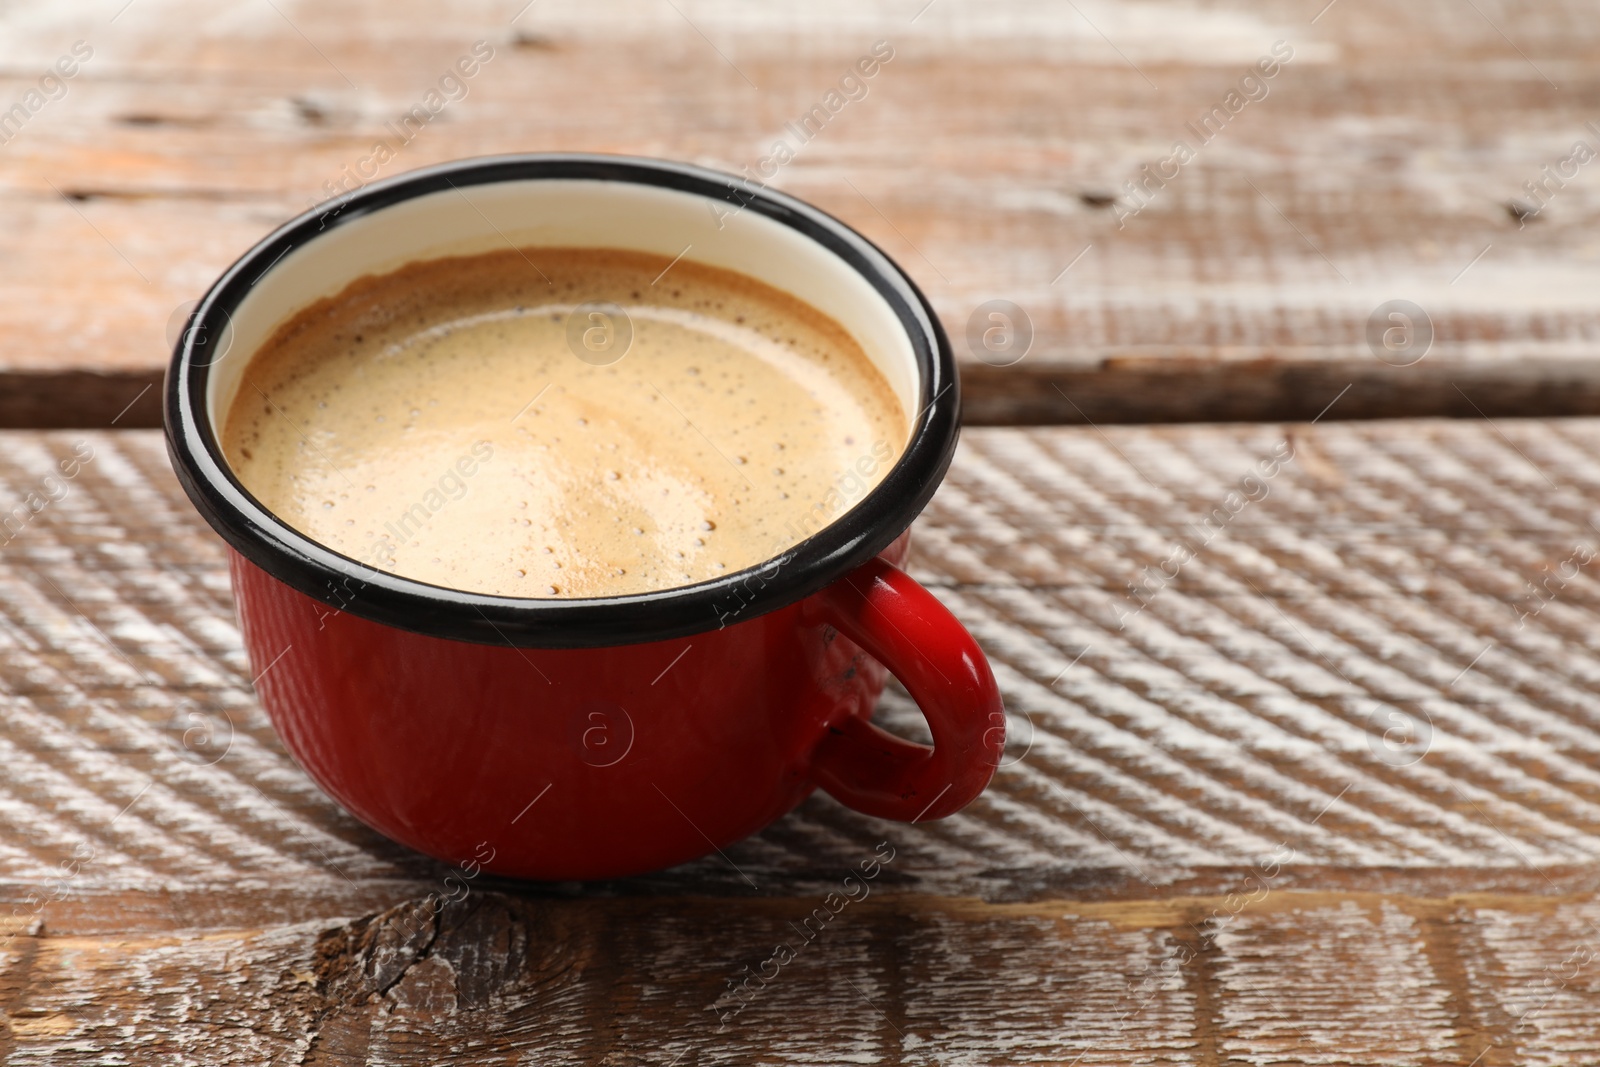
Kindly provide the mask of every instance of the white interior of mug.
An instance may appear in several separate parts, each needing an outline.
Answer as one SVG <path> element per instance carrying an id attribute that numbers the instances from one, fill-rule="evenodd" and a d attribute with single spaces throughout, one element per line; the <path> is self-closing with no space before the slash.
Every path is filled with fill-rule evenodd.
<path id="1" fill-rule="evenodd" d="M 856 338 L 893 389 L 910 424 L 918 412 L 919 372 L 910 341 L 890 304 L 843 259 L 796 230 L 738 205 L 676 190 L 630 182 L 587 179 L 543 179 L 471 185 L 419 196 L 336 225 L 285 255 L 259 278 L 231 316 L 231 337 L 208 377 L 207 418 L 218 435 L 250 359 L 278 326 L 315 301 L 336 294 L 360 277 L 389 272 L 415 261 L 515 247 L 578 247 L 623 249 L 689 259 L 743 274 L 794 296 L 834 319 Z"/>

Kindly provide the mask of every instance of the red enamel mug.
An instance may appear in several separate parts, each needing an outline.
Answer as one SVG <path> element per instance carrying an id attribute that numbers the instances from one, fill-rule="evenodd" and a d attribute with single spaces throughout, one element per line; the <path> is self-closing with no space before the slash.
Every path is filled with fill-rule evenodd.
<path id="1" fill-rule="evenodd" d="M 815 208 L 750 181 L 686 165 L 625 157 L 539 154 L 460 160 L 360 188 L 282 226 L 226 271 L 197 306 L 175 350 L 165 389 L 166 432 L 176 474 L 198 510 L 230 546 L 234 595 L 260 699 L 290 752 L 320 786 L 363 823 L 435 858 L 511 876 L 556 880 L 610 878 L 648 872 L 702 856 L 758 831 L 820 787 L 845 805 L 873 816 L 914 822 L 952 815 L 986 788 L 1000 757 L 1005 720 L 996 684 L 980 647 L 938 600 L 901 570 L 911 525 L 943 478 L 958 439 L 960 395 L 950 346 L 925 297 L 886 255 L 851 229 Z M 908 444 L 876 486 L 802 542 L 753 569 L 677 589 L 590 599 L 527 599 L 451 590 L 380 571 L 310 540 L 267 511 L 232 475 L 218 443 L 219 416 L 228 410 L 250 356 L 282 321 L 360 278 L 419 260 L 500 248 L 536 246 L 614 247 L 692 258 L 754 277 L 825 311 L 854 335 L 903 402 L 911 428 Z M 887 734 L 869 720 L 889 671 L 899 678 L 927 718 L 932 746 Z"/>

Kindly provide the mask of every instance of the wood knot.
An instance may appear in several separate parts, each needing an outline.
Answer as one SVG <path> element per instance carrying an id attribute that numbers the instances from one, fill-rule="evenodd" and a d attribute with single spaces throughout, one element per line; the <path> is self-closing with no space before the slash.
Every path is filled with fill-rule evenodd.
<path id="1" fill-rule="evenodd" d="M 519 983 L 528 962 L 528 929 L 520 907 L 500 894 L 476 893 L 454 902 L 439 896 L 421 897 L 328 931 L 317 938 L 312 975 L 317 990 L 332 1008 L 382 1000 L 391 1011 L 420 1011 L 425 1014 L 452 1013 L 458 1009 L 480 1008 Z"/>

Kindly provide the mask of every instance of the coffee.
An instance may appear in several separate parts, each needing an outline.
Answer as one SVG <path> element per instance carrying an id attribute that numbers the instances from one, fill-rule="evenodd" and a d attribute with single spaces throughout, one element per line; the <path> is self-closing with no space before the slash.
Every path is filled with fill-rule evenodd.
<path id="1" fill-rule="evenodd" d="M 503 251 L 415 263 L 385 275 L 364 277 L 284 323 L 250 361 L 225 423 L 222 446 L 235 475 L 266 508 L 312 539 L 381 570 L 455 589 L 533 598 L 609 596 L 682 586 L 732 573 L 772 558 L 848 511 L 885 474 L 907 441 L 906 417 L 887 382 L 856 341 L 832 319 L 794 297 L 737 273 L 682 259 L 618 250 L 509 248 Z"/>

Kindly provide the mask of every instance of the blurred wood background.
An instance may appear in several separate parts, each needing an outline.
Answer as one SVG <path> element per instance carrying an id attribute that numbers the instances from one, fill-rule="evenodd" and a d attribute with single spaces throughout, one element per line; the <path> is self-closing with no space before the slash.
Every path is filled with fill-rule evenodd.
<path id="1" fill-rule="evenodd" d="M 742 173 L 881 40 L 894 56 L 773 181 L 860 228 L 900 261 L 932 297 L 968 367 L 968 418 L 975 423 L 1313 418 L 1328 387 L 1353 386 L 1334 416 L 1600 413 L 1596 168 L 1569 161 L 1576 142 L 1600 149 L 1600 28 L 1588 3 L 1487 0 L 1268 0 L 1263 3 L 1075 0 L 741 3 L 734 0 L 550 0 L 424 4 L 106 0 L 105 4 L 0 4 L 0 105 L 22 99 L 78 40 L 94 54 L 0 149 L 0 286 L 0 425 L 106 425 L 164 365 L 170 316 L 267 230 L 322 199 L 384 139 L 398 151 L 379 176 L 457 157 L 521 150 L 587 150 L 668 156 Z M 1001 298 L 1026 312 L 1034 338 L 1023 360 L 1000 368 L 972 357 L 964 337 L 975 308 Z M 1411 300 L 1432 326 L 1426 360 L 1401 368 L 1373 357 L 1367 321 L 1390 300 Z M 408 144 L 388 130 L 480 39 L 494 55 Z M 1292 55 L 1271 78 L 1240 84 L 1275 47 Z M 155 425 L 149 395 L 117 424 Z M 1195 153 L 1169 180 L 1171 158 L 1180 139 Z"/>

